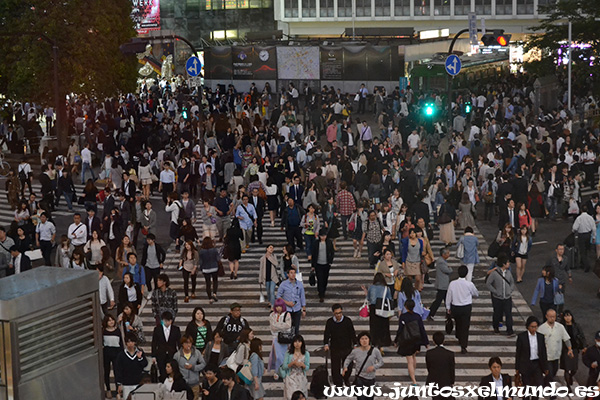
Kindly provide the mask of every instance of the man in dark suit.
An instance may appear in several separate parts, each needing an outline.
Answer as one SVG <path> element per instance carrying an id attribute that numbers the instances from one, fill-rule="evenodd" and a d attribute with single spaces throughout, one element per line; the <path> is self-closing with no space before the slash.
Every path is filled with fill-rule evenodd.
<path id="1" fill-rule="evenodd" d="M 166 311 L 161 314 L 161 325 L 154 328 L 151 348 L 159 370 L 160 377 L 160 381 L 164 381 L 166 378 L 165 366 L 167 361 L 171 360 L 173 356 L 178 350 L 180 346 L 181 336 L 180 328 L 174 325 L 173 324 L 173 316 L 171 312 Z"/>
<path id="2" fill-rule="evenodd" d="M 256 186 L 252 191 L 252 195 L 249 201 L 254 207 L 257 214 L 257 226 L 253 227 L 251 240 L 253 244 L 255 241 L 255 235 L 258 240 L 259 244 L 263 244 L 262 238 L 263 236 L 263 224 L 262 222 L 265 210 L 265 200 L 259 196 L 259 191 Z"/>
<path id="3" fill-rule="evenodd" d="M 588 201 L 584 204 L 587 208 L 589 214 L 591 215 L 595 215 L 595 210 L 597 205 L 600 204 L 599 198 L 600 196 L 598 193 L 594 193 Z"/>
<path id="4" fill-rule="evenodd" d="M 489 396 L 478 396 L 478 400 L 489 399 L 499 400 L 500 398 L 498 391 L 506 390 L 511 387 L 511 379 L 509 375 L 501 373 L 502 363 L 500 357 L 490 357 L 488 364 L 491 372 L 492 373 L 481 378 L 479 387 L 483 387 L 487 386 L 492 387 L 492 384 L 495 383 L 495 391 L 491 392 Z M 500 400 L 507 400 L 511 398 L 508 396 L 502 396 Z"/>
<path id="5" fill-rule="evenodd" d="M 523 177 L 523 173 L 519 167 L 515 172 L 515 178 L 511 181 L 513 189 L 513 194 L 512 198 L 514 199 L 516 204 L 521 203 L 525 203 L 525 205 L 527 201 L 528 185 L 528 181 Z"/>
<path id="6" fill-rule="evenodd" d="M 99 217 L 95 216 L 96 211 L 90 207 L 87 211 L 88 216 L 84 222 L 87 227 L 87 236 L 88 240 L 91 239 L 93 230 L 101 233 L 103 230 L 103 224 Z M 110 210 L 107 210 L 107 212 L 110 216 Z M 107 220 L 108 222 L 108 217 Z"/>
<path id="7" fill-rule="evenodd" d="M 400 180 L 399 187 L 406 204 L 407 204 L 409 208 L 412 206 L 415 201 L 415 196 L 418 191 L 418 180 L 416 174 L 412 171 L 410 162 L 406 161 L 404 165 L 405 170 L 400 173 Z"/>
<path id="8" fill-rule="evenodd" d="M 455 356 L 453 352 L 443 347 L 444 340 L 445 338 L 443 333 L 438 331 L 433 334 L 433 340 L 436 345 L 434 349 L 429 349 L 426 353 L 426 363 L 428 374 L 426 380 L 426 384 L 433 383 L 438 385 L 438 388 L 447 387 L 451 387 L 455 382 Z M 443 399 L 443 396 L 434 396 L 433 400 Z"/>
<path id="9" fill-rule="evenodd" d="M 288 197 L 292 198 L 296 204 L 300 206 L 302 203 L 304 188 L 300 183 L 300 179 L 299 175 L 295 175 L 293 179 L 293 183 L 290 187 L 288 191 Z"/>
<path id="10" fill-rule="evenodd" d="M 516 347 L 515 368 L 517 376 L 519 373 L 524 385 L 539 386 L 543 386 L 543 375 L 548 374 L 548 364 L 545 340 L 544 336 L 536 331 L 540 323 L 535 316 L 529 316 L 526 322 L 527 331 L 521 333 L 517 336 Z"/>
<path id="11" fill-rule="evenodd" d="M 512 198 L 507 201 L 507 206 L 500 208 L 498 223 L 498 227 L 501 231 L 508 222 L 512 226 L 514 231 L 518 230 L 519 226 L 518 215 L 518 211 L 515 206 L 515 202 Z"/>
<path id="12" fill-rule="evenodd" d="M 18 274 L 31 269 L 31 263 L 30 258 L 26 255 L 21 253 L 16 245 L 14 245 L 9 248 L 11 255 L 11 260 L 9 264 L 7 272 L 7 276 L 10 275 Z"/>
<path id="13" fill-rule="evenodd" d="M 113 195 L 110 187 L 106 187 L 105 190 L 106 196 L 103 203 L 103 212 L 102 219 L 103 223 L 104 223 L 108 222 L 112 208 L 113 209 L 115 205 L 115 198 Z"/>
<path id="14" fill-rule="evenodd" d="M 125 192 L 119 192 L 119 196 L 120 204 L 118 209 L 120 214 L 123 229 L 125 230 L 131 221 L 131 205 L 127 199 Z"/>
<path id="15" fill-rule="evenodd" d="M 333 261 L 335 253 L 333 242 L 331 239 L 328 239 L 328 229 L 323 227 L 319 232 L 319 240 L 314 243 L 312 247 L 311 270 L 316 272 L 317 287 L 319 298 L 319 302 L 323 303 L 326 290 L 327 289 L 328 281 L 331 265 Z M 320 251 L 324 245 L 325 249 L 325 253 L 323 258 Z"/>
<path id="16" fill-rule="evenodd" d="M 418 219 L 422 218 L 427 226 L 430 221 L 430 214 L 428 205 L 424 202 L 425 194 L 422 192 L 417 195 L 417 202 L 413 204 L 409 211 L 409 215 L 411 215 L 413 221 L 418 221 Z"/>
<path id="17" fill-rule="evenodd" d="M 387 201 L 387 200 L 392 194 L 396 186 L 396 185 L 392 178 L 389 174 L 389 171 L 387 167 L 382 168 L 381 176 L 382 192 L 381 196 L 383 201 Z"/>
<path id="18" fill-rule="evenodd" d="M 130 178 L 128 171 L 124 171 L 123 174 L 123 179 L 121 189 L 127 199 L 128 202 L 133 203 L 135 199 L 136 187 L 136 185 Z"/>
<path id="19" fill-rule="evenodd" d="M 448 153 L 445 155 L 444 160 L 444 165 L 446 165 L 450 164 L 452 169 L 455 169 L 459 162 L 458 157 L 458 156 L 455 152 L 455 146 L 451 145 L 448 150 Z"/>

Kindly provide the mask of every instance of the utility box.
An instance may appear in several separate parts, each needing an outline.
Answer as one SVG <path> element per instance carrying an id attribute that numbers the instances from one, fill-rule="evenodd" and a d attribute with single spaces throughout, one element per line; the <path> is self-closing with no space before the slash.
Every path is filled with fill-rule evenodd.
<path id="1" fill-rule="evenodd" d="M 0 279 L 0 400 L 30 400 L 34 399 L 79 400 L 83 399 L 98 400 L 103 399 L 102 374 L 102 340 L 100 315 L 98 273 L 93 271 L 46 267 L 40 267 L 23 273 Z"/>

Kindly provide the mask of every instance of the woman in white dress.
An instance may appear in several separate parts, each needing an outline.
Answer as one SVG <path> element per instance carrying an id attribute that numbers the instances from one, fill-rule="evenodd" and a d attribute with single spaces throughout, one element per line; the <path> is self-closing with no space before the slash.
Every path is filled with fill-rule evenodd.
<path id="1" fill-rule="evenodd" d="M 279 332 L 290 332 L 292 321 L 291 315 L 286 310 L 286 306 L 283 299 L 277 299 L 274 304 L 272 313 L 271 313 L 269 318 L 270 322 L 270 329 L 272 336 L 272 345 L 267 368 L 268 371 L 273 371 L 273 375 L 276 380 L 278 379 L 278 373 L 279 369 L 283 363 L 284 357 L 288 348 L 288 344 L 282 344 L 278 342 L 278 336 Z"/>

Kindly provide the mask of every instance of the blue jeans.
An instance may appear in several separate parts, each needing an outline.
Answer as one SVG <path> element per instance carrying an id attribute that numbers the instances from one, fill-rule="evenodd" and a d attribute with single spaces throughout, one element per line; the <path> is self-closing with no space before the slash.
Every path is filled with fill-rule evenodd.
<path id="1" fill-rule="evenodd" d="M 88 169 L 92 176 L 92 179 L 96 179 L 92 168 L 91 167 L 90 163 L 84 162 L 82 164 L 81 179 L 81 183 L 82 185 L 85 184 L 85 177 L 86 169 L 87 171 Z"/>
<path id="2" fill-rule="evenodd" d="M 308 257 L 310 257 L 312 253 L 312 249 L 313 245 L 316 241 L 316 235 L 312 235 L 304 234 L 305 244 L 305 248 L 307 256 Z"/>
<path id="3" fill-rule="evenodd" d="M 72 205 L 72 199 L 73 193 L 71 192 L 63 192 L 62 194 L 64 197 L 68 207 L 69 212 L 70 210 L 71 212 L 73 208 Z"/>
<path id="4" fill-rule="evenodd" d="M 273 281 L 266 281 L 265 285 L 266 289 L 266 293 L 268 302 L 273 306 L 274 305 L 275 297 L 275 289 L 276 283 Z"/>

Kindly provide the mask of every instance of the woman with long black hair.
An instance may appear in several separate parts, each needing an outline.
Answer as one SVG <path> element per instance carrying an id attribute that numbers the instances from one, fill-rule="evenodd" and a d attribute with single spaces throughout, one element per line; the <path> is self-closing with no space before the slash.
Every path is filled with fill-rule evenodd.
<path id="1" fill-rule="evenodd" d="M 186 327 L 185 335 L 191 336 L 195 348 L 197 348 L 200 352 L 204 352 L 207 344 L 212 337 L 212 330 L 210 322 L 206 319 L 204 309 L 200 307 L 196 307 L 193 311 L 191 320 Z"/>
<path id="2" fill-rule="evenodd" d="M 191 240 L 185 242 L 180 259 L 179 268 L 182 272 L 184 283 L 184 302 L 189 303 L 189 282 L 191 277 L 192 288 L 191 293 L 192 300 L 196 297 L 195 293 L 196 285 L 197 271 L 199 264 L 199 254 Z"/>
<path id="3" fill-rule="evenodd" d="M 112 395 L 110 387 L 110 368 L 112 363 L 114 370 L 114 364 L 119 353 L 123 348 L 123 344 L 120 330 L 118 328 L 116 319 L 111 314 L 106 314 L 102 322 L 103 338 L 103 351 L 104 373 L 104 381 L 106 389 L 106 398 L 111 399 Z"/>

